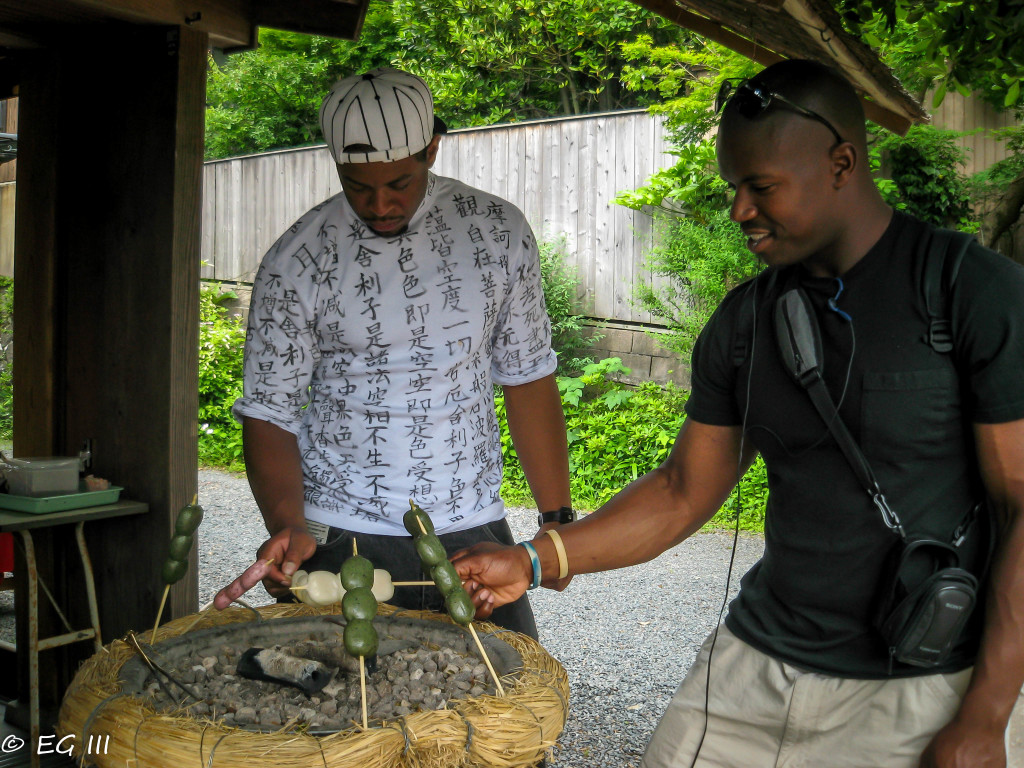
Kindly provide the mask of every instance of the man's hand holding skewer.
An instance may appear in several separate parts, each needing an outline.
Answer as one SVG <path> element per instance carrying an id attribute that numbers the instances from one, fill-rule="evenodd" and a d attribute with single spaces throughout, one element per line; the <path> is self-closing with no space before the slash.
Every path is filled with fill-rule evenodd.
<path id="1" fill-rule="evenodd" d="M 273 597 L 278 598 L 288 594 L 292 576 L 302 563 L 313 555 L 316 549 L 316 540 L 303 528 L 286 527 L 278 531 L 260 546 L 257 555 L 259 560 L 274 560 L 272 565 L 262 580 L 267 592 Z"/>
<path id="2" fill-rule="evenodd" d="M 451 559 L 466 591 L 470 594 L 477 611 L 477 618 L 488 618 L 495 608 L 513 602 L 526 592 L 531 583 L 532 567 L 529 555 L 522 546 L 508 546 L 487 542 L 483 542 L 455 553 Z"/>

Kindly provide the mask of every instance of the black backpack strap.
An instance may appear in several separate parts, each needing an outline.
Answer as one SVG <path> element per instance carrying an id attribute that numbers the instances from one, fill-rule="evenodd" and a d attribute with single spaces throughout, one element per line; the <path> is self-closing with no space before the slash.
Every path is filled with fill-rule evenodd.
<path id="1" fill-rule="evenodd" d="M 774 304 L 774 317 L 778 350 L 784 366 L 796 383 L 806 390 L 812 403 L 835 440 L 862 486 L 878 509 L 886 526 L 905 540 L 906 533 L 899 518 L 890 506 L 876 479 L 866 458 L 840 417 L 822 376 L 823 359 L 820 332 L 812 303 L 803 290 L 797 286 L 783 293 Z"/>
<path id="2" fill-rule="evenodd" d="M 923 268 L 921 289 L 929 319 L 929 326 L 924 339 L 936 352 L 947 354 L 952 352 L 954 337 L 949 307 L 949 297 L 965 253 L 974 239 L 973 235 L 946 229 L 934 229 L 929 239 Z"/>

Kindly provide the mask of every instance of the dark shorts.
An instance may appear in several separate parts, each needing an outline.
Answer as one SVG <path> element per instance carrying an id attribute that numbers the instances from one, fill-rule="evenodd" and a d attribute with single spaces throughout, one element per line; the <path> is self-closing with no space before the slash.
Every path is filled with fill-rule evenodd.
<path id="1" fill-rule="evenodd" d="M 314 555 L 300 567 L 307 571 L 325 570 L 337 573 L 346 559 L 352 555 L 352 537 L 356 536 L 358 553 L 371 561 L 375 568 L 387 569 L 393 581 L 431 580 L 424 572 L 412 537 L 354 534 L 347 530 L 331 527 L 325 544 L 318 546 Z M 506 520 L 502 519 L 479 527 L 438 536 L 450 556 L 459 550 L 480 542 L 493 542 L 510 545 L 515 543 Z M 533 613 L 526 595 L 513 603 L 496 609 L 488 620 L 498 625 L 537 639 L 537 629 Z M 431 610 L 444 612 L 444 601 L 438 589 L 432 585 L 413 587 L 397 587 L 390 603 L 400 607 L 415 610 Z"/>

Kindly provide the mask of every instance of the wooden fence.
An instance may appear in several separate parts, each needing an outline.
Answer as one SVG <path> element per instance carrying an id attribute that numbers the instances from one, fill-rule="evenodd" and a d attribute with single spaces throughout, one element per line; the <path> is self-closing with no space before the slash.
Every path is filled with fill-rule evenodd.
<path id="1" fill-rule="evenodd" d="M 955 91 L 947 93 L 940 107 L 932 108 L 930 93 L 924 103 L 925 107 L 932 110 L 932 125 L 938 128 L 967 133 L 957 139 L 957 144 L 967 150 L 966 162 L 962 170 L 967 176 L 986 169 L 1009 155 L 1004 141 L 997 141 L 991 135 L 991 131 L 1016 126 L 1017 122 L 1013 111 L 999 112 L 989 104 L 977 97 L 967 98 Z"/>
<path id="2" fill-rule="evenodd" d="M 564 238 L 569 261 L 577 270 L 585 312 L 592 316 L 631 322 L 650 322 L 650 316 L 632 307 L 633 284 L 639 277 L 643 254 L 652 242 L 652 218 L 612 202 L 618 192 L 639 188 L 656 170 L 673 164 L 673 157 L 667 154 L 662 122 L 641 110 L 453 131 L 443 138 L 434 171 L 505 198 L 523 210 L 539 239 Z M 230 281 L 250 282 L 264 253 L 294 220 L 312 206 L 341 190 L 335 167 L 326 147 L 321 146 L 208 162 L 204 170 L 203 278 Z"/>
<path id="3" fill-rule="evenodd" d="M 652 239 L 650 218 L 613 203 L 614 194 L 640 186 L 658 168 L 671 164 L 660 121 L 641 110 L 454 131 L 444 139 L 435 170 L 502 196 L 523 209 L 540 238 L 564 235 L 571 262 L 576 266 L 588 315 L 634 322 L 648 322 L 650 318 L 631 307 L 632 286 L 640 279 L 642 256 Z M 308 208 L 341 189 L 327 149 L 322 146 L 210 162 L 205 165 L 202 252 L 204 278 L 228 281 L 250 281 L 261 257 L 282 231 Z M 973 133 L 957 140 L 969 150 L 968 175 L 1007 156 L 1005 143 L 992 140 L 989 130 L 1014 125 L 1013 113 L 999 113 L 981 101 L 950 93 L 933 115 L 933 126 Z M 0 165 L 0 275 L 13 275 L 16 160 Z M 0 126 L 4 132 L 17 133 L 17 98 L 0 102 Z"/>

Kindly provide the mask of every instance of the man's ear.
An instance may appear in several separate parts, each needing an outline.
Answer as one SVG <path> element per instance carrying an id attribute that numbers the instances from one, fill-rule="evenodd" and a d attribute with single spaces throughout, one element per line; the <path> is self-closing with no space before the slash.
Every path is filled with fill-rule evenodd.
<path id="1" fill-rule="evenodd" d="M 860 158 L 856 148 L 852 142 L 847 141 L 839 144 L 831 149 L 831 170 L 833 177 L 833 185 L 835 189 L 840 189 L 852 179 Z"/>
<path id="2" fill-rule="evenodd" d="M 437 154 L 441 137 L 439 134 L 435 134 L 426 148 L 427 154 L 426 160 L 428 169 L 432 167 L 436 159 Z"/>

